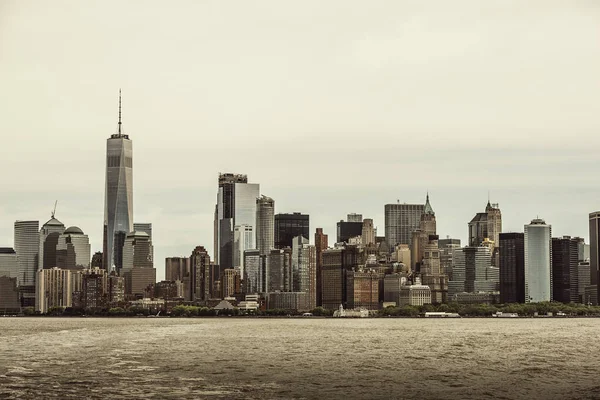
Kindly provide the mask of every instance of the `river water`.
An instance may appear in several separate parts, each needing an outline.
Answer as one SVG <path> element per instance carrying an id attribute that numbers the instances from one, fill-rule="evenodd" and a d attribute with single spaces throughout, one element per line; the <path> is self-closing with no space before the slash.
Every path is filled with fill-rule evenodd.
<path id="1" fill-rule="evenodd" d="M 446 399 L 525 398 L 600 399 L 600 319 L 354 319 L 284 318 L 280 319 L 238 318 L 177 319 L 159 318 L 0 318 L 0 399 L 34 398 L 147 399 L 235 399 L 256 398 L 300 399 L 401 398 Z"/>

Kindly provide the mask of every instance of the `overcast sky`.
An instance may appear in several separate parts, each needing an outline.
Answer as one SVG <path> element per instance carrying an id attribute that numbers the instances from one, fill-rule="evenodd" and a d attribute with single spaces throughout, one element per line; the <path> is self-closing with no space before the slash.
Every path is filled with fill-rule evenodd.
<path id="1" fill-rule="evenodd" d="M 123 89 L 123 127 L 134 143 L 134 220 L 154 223 L 155 266 L 159 280 L 164 277 L 164 257 L 190 254 L 195 245 L 205 245 L 213 257 L 213 216 L 218 172 L 244 173 L 276 202 L 276 212 L 309 212 L 312 232 L 319 225 L 335 240 L 335 223 L 353 211 L 374 219 L 380 235 L 384 235 L 383 204 L 397 202 L 422 203 L 429 189 L 440 235 L 467 239 L 467 222 L 485 207 L 489 191 L 502 210 L 504 231 L 523 231 L 523 225 L 538 215 L 553 226 L 553 235 L 588 236 L 587 213 L 600 209 L 598 175 L 600 116 L 600 2 L 590 1 L 280 1 L 52 1 L 0 1 L 0 172 L 0 246 L 13 246 L 13 222 L 18 219 L 48 220 L 54 203 L 58 199 L 57 218 L 67 225 L 77 225 L 90 235 L 93 251 L 101 250 L 104 201 L 106 139 L 116 131 L 118 90 Z"/>

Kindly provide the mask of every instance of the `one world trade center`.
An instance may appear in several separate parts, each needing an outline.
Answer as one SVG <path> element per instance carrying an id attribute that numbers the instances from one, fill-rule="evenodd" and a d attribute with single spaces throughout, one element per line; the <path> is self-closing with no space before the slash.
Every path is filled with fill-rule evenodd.
<path id="1" fill-rule="evenodd" d="M 118 131 L 107 139 L 105 206 L 103 234 L 103 266 L 108 272 L 115 271 L 119 273 L 122 266 L 122 253 L 123 245 L 126 235 L 133 230 L 133 197 L 132 156 L 132 142 L 122 130 L 121 113 L 121 93 L 119 90 L 119 108 Z"/>

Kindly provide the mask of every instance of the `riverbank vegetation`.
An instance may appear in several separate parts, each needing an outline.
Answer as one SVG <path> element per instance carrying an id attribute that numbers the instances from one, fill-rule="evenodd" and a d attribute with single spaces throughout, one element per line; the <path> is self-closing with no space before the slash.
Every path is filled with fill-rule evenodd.
<path id="1" fill-rule="evenodd" d="M 430 304 L 419 306 L 388 307 L 379 311 L 379 316 L 415 317 L 426 312 L 440 312 L 457 313 L 462 316 L 467 317 L 488 317 L 497 312 L 510 313 L 517 313 L 520 317 L 535 316 L 536 312 L 539 316 L 550 314 L 555 315 L 560 312 L 564 313 L 568 316 L 600 316 L 600 306 L 589 306 L 581 304 L 572 303 L 566 304 L 554 302 L 543 302 L 541 303 L 513 304 L 464 304 L 452 303 L 437 305 Z"/>

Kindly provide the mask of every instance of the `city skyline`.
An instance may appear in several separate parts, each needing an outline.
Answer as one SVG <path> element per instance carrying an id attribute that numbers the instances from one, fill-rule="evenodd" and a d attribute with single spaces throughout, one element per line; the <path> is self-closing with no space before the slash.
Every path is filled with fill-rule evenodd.
<path id="1" fill-rule="evenodd" d="M 215 183 L 218 172 L 244 173 L 277 203 L 275 213 L 299 212 L 310 214 L 311 238 L 316 226 L 335 239 L 336 223 L 352 212 L 373 219 L 379 235 L 384 233 L 384 205 L 399 202 L 422 204 L 429 189 L 441 239 L 449 236 L 467 242 L 467 222 L 485 206 L 488 197 L 502 209 L 504 231 L 522 232 L 523 226 L 538 215 L 553 226 L 553 236 L 581 236 L 589 243 L 588 214 L 598 210 L 599 188 L 594 186 L 599 103 L 596 73 L 600 59 L 593 49 L 599 8 L 576 4 L 545 3 L 515 5 L 520 12 L 501 13 L 499 5 L 487 4 L 457 11 L 442 3 L 435 12 L 423 5 L 385 3 L 364 13 L 358 8 L 308 4 L 292 13 L 285 6 L 274 3 L 265 9 L 240 4 L 240 15 L 217 7 L 219 26 L 201 4 L 186 14 L 150 3 L 143 9 L 121 4 L 117 16 L 110 7 L 98 7 L 93 17 L 80 6 L 61 11 L 36 3 L 49 18 L 39 19 L 32 14 L 32 2 L 2 2 L 0 32 L 6 40 L 1 47 L 0 83 L 12 96 L 1 99 L 0 128 L 12 146 L 0 159 L 5 174 L 0 199 L 0 246 L 12 246 L 14 220 L 48 221 L 54 200 L 59 199 L 57 218 L 67 226 L 79 226 L 90 238 L 92 253 L 102 249 L 105 139 L 115 132 L 115 94 L 121 86 L 126 100 L 127 133 L 136 139 L 134 220 L 153 222 L 157 279 L 162 279 L 164 258 L 187 254 L 201 244 L 212 254 Z M 160 54 L 183 58 L 175 66 L 154 60 Z M 168 28 L 155 32 L 152 22 L 160 14 Z M 24 31 L 33 22 L 43 34 L 33 37 Z M 123 60 L 108 66 L 97 60 Z M 204 56 L 187 50 L 191 48 L 203 48 Z M 125 23 L 137 15 L 138 27 Z"/>

